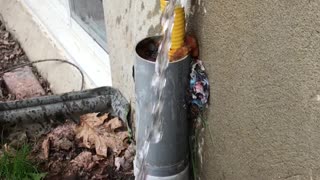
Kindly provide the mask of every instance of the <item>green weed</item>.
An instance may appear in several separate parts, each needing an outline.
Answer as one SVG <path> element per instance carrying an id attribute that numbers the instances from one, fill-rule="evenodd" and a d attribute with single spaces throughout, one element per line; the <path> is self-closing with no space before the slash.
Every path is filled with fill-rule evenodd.
<path id="1" fill-rule="evenodd" d="M 16 153 L 4 152 L 2 156 L 1 158 L 0 156 L 0 179 L 11 180 L 39 180 L 43 179 L 46 175 L 45 173 L 39 173 L 36 167 L 28 160 L 28 156 L 30 153 L 30 147 L 27 145 L 23 145 L 21 149 L 19 149 Z"/>

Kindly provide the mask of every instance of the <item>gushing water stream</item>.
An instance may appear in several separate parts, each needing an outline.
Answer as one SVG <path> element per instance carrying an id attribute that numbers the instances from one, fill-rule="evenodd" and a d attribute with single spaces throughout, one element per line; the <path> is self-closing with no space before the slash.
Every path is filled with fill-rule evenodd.
<path id="1" fill-rule="evenodd" d="M 171 45 L 171 38 L 174 22 L 174 18 L 175 8 L 178 1 L 181 1 L 182 6 L 186 0 L 169 0 L 167 5 L 163 12 L 161 17 L 162 33 L 162 40 L 158 50 L 158 54 L 155 65 L 155 72 L 152 83 L 152 87 L 157 98 L 157 101 L 153 104 L 152 109 L 152 113 L 153 117 L 151 120 L 151 125 L 146 131 L 146 138 L 143 142 L 143 146 L 140 152 L 138 152 L 138 158 L 141 163 L 141 167 L 137 177 L 136 176 L 137 180 L 142 180 L 146 179 L 147 174 L 147 170 L 146 157 L 149 151 L 150 143 L 157 143 L 161 140 L 163 132 L 162 128 L 162 124 L 163 120 L 160 114 L 161 114 L 164 105 L 162 93 L 163 90 L 166 85 L 166 79 L 165 72 L 169 64 L 169 53 Z"/>

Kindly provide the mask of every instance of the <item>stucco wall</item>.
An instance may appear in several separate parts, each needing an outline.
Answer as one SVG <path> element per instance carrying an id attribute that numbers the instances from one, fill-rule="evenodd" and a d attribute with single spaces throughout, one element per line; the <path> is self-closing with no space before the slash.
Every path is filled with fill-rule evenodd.
<path id="1" fill-rule="evenodd" d="M 134 102 L 134 83 L 132 75 L 132 68 L 134 63 L 135 47 L 136 43 L 147 36 L 153 36 L 160 32 L 160 27 L 159 23 L 160 15 L 160 5 L 159 1 L 141 0 L 104 0 L 104 4 L 107 36 L 107 44 L 109 52 L 111 67 L 113 86 L 121 90 L 124 95 L 129 99 Z"/>
<path id="2" fill-rule="evenodd" d="M 207 133 L 202 177 L 206 180 L 218 180 L 222 179 L 235 180 L 269 180 L 273 179 L 308 180 L 320 179 L 320 65 L 320 1 L 314 0 L 248 0 L 244 1 L 228 0 L 203 0 L 207 12 L 202 11 L 196 14 L 191 21 L 193 29 L 199 39 L 202 58 L 209 74 L 211 85 L 211 104 L 209 108 L 208 115 L 213 138 L 213 145 L 210 141 Z"/>

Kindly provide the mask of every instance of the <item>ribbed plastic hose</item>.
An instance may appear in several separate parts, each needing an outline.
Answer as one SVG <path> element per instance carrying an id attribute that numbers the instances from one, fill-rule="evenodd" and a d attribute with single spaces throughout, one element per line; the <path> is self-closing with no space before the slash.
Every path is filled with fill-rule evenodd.
<path id="1" fill-rule="evenodd" d="M 173 56 L 177 49 L 181 48 L 184 44 L 185 32 L 185 11 L 183 6 L 179 5 L 175 7 L 175 16 L 173 30 L 171 40 L 172 41 L 171 48 L 169 55 L 170 57 Z M 168 0 L 160 0 L 161 10 L 162 11 L 164 10 L 168 2 Z"/>

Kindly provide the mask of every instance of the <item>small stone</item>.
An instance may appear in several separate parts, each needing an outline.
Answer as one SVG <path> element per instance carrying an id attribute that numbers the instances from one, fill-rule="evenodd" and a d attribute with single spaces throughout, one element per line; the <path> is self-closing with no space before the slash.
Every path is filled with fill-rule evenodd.
<path id="1" fill-rule="evenodd" d="M 45 91 L 44 91 L 36 77 L 32 72 L 31 68 L 27 66 L 25 66 L 25 67 L 17 69 L 11 72 L 5 73 L 3 76 L 4 81 L 10 93 L 14 95 L 18 100 L 21 99 L 33 97 L 45 95 Z"/>

